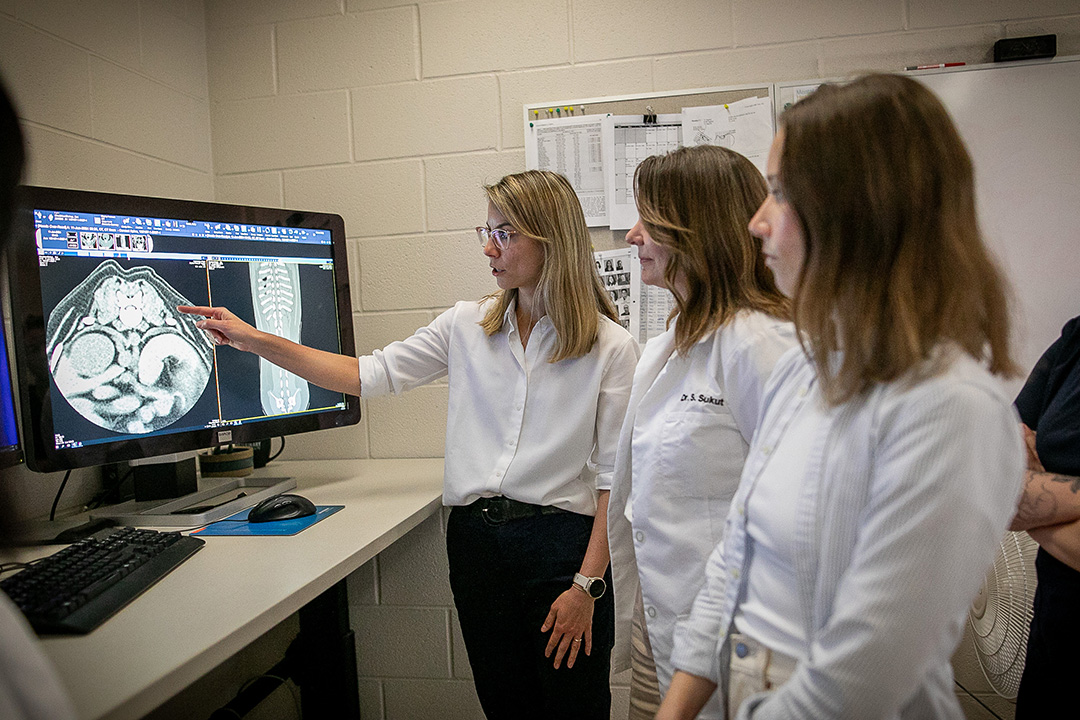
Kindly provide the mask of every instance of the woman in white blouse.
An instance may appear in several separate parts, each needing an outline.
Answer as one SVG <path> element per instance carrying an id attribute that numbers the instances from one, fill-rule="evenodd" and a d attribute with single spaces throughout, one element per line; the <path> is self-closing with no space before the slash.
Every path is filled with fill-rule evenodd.
<path id="1" fill-rule="evenodd" d="M 637 248 L 643 282 L 671 290 L 677 302 L 666 332 L 648 341 L 636 370 L 631 398 L 620 436 L 608 521 L 616 595 L 617 639 L 613 662 L 617 671 L 632 661 L 632 717 L 643 707 L 654 712 L 672 677 L 670 660 L 676 619 L 687 614 L 704 578 L 705 565 L 720 536 L 758 418 L 763 386 L 780 356 L 797 344 L 788 315 L 788 302 L 776 286 L 760 252 L 760 243 L 747 231 L 747 222 L 767 193 L 762 175 L 747 158 L 726 148 L 699 145 L 644 159 L 635 172 L 636 202 L 640 218 L 625 239 Z M 723 708 L 715 698 L 699 718 L 723 718 Z M 648 661 L 649 649 L 656 667 L 653 681 Z M 635 639 L 630 644 L 632 613 Z M 640 587 L 641 604 L 634 614 Z"/>
<path id="2" fill-rule="evenodd" d="M 584 215 L 571 185 L 560 175 L 539 170 L 510 175 L 485 189 L 489 200 L 486 225 L 475 229 L 500 291 L 477 302 L 459 302 L 412 336 L 358 360 L 315 350 L 258 331 L 223 308 L 185 307 L 180 309 L 208 318 L 198 323 L 220 343 L 256 353 L 318 385 L 366 397 L 402 392 L 447 376 L 449 388 L 443 503 L 453 507 L 447 529 L 450 582 L 479 698 L 488 718 L 610 718 L 609 669 L 614 629 L 605 516 L 619 428 L 624 415 L 638 352 L 637 345 L 621 325 L 596 271 Z"/>
<path id="3" fill-rule="evenodd" d="M 982 243 L 976 218 L 972 161 L 943 106 L 923 85 L 905 76 L 869 75 L 842 86 L 825 86 L 784 112 L 768 160 L 769 195 L 750 223 L 782 290 L 790 296 L 804 347 L 782 358 L 766 390 L 765 406 L 725 528 L 690 616 L 676 631 L 673 665 L 678 669 L 657 718 L 691 718 L 719 684 L 733 718 L 963 718 L 954 693 L 950 657 L 961 637 L 965 617 L 1016 506 L 1024 457 L 1016 416 L 996 377 L 1015 370 L 1008 353 L 1007 287 Z"/>

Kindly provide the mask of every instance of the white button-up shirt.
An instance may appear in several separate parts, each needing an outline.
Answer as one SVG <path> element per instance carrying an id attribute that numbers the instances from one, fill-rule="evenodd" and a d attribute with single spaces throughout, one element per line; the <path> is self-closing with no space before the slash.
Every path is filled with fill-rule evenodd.
<path id="1" fill-rule="evenodd" d="M 677 627 L 673 662 L 676 668 L 721 682 L 726 639 L 754 565 L 748 549 L 746 503 L 771 456 L 792 453 L 806 460 L 798 490 L 793 552 L 796 586 L 789 588 L 802 608 L 805 641 L 794 676 L 777 690 L 751 698 L 739 708 L 738 718 L 963 718 L 954 693 L 950 657 L 959 642 L 967 610 L 986 574 L 1013 513 L 1022 483 L 1024 456 L 1016 415 L 1000 384 L 970 357 L 955 351 L 943 372 L 918 382 L 907 378 L 880 385 L 849 402 L 829 410 L 807 444 L 789 448 L 787 430 L 804 403 L 821 402 L 812 365 L 799 349 L 779 362 L 766 393 L 766 409 L 753 442 L 721 543 L 708 561 L 706 579 L 688 620 Z"/>
<path id="2" fill-rule="evenodd" d="M 461 301 L 412 336 L 358 360 L 363 397 L 400 393 L 447 376 L 449 391 L 443 498 L 446 505 L 466 505 L 481 497 L 503 495 L 522 502 L 554 506 L 586 515 L 595 515 L 597 491 L 610 489 L 618 434 L 629 396 L 639 348 L 623 326 L 602 316 L 597 341 L 585 356 L 549 363 L 558 337 L 548 316 L 541 317 L 533 329 L 526 349 L 522 347 L 512 305 L 506 313 L 502 329 L 489 337 L 480 325 L 487 304 Z"/>

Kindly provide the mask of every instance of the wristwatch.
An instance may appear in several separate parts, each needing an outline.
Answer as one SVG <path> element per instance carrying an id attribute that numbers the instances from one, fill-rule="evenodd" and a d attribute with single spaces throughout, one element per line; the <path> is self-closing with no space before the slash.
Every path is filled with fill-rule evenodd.
<path id="1" fill-rule="evenodd" d="M 580 573 L 575 573 L 574 580 L 574 584 L 588 595 L 594 600 L 598 599 L 603 596 L 606 590 L 606 583 L 602 577 L 588 577 Z"/>

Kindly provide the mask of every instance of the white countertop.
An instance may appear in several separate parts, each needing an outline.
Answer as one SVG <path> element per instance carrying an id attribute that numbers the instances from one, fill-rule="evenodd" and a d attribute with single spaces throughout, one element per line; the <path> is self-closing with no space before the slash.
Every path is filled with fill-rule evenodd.
<path id="1" fill-rule="evenodd" d="M 276 461 L 259 473 L 271 476 L 291 476 L 297 479 L 297 492 L 319 505 L 345 505 L 343 509 L 292 537 L 205 537 L 206 546 L 89 636 L 44 639 L 44 648 L 69 690 L 81 718 L 120 720 L 142 717 L 354 571 L 441 507 L 443 459 L 395 459 L 385 460 Z"/>

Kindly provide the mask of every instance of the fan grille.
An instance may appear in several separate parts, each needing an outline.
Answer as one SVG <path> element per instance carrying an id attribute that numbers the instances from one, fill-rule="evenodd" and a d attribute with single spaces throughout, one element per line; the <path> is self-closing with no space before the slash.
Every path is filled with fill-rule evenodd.
<path id="1" fill-rule="evenodd" d="M 977 658 L 986 678 L 996 693 L 1007 698 L 1015 698 L 1024 666 L 1028 634 L 1033 614 L 1032 606 L 1037 580 L 1034 560 L 1038 546 L 1026 532 L 1009 532 L 1002 540 L 997 558 L 969 612 L 969 616 Z"/>

